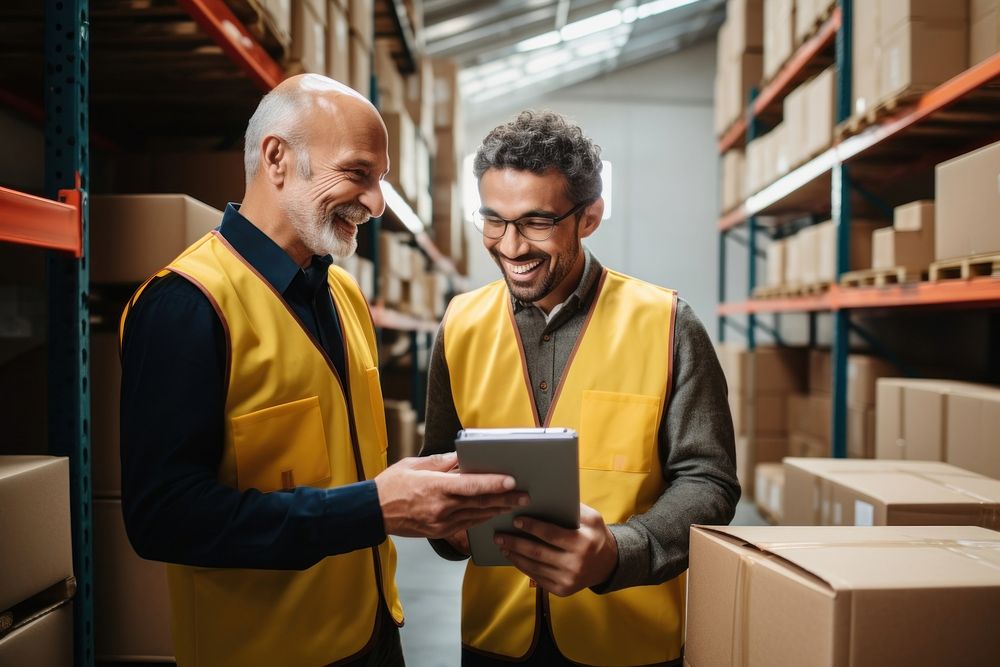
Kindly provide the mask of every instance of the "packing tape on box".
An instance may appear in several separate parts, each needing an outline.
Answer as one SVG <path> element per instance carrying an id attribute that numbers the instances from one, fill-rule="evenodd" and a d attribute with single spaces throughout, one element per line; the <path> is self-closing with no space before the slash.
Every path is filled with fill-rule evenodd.
<path id="1" fill-rule="evenodd" d="M 903 540 L 844 541 L 835 543 L 810 541 L 792 542 L 785 541 L 743 543 L 755 550 L 740 555 L 736 578 L 732 625 L 733 630 L 731 652 L 733 666 L 742 667 L 749 665 L 750 623 L 749 603 L 752 572 L 758 560 L 771 558 L 782 560 L 797 570 L 802 570 L 801 566 L 783 557 L 775 551 L 826 548 L 939 548 L 974 561 L 983 566 L 1000 571 L 1000 557 L 996 561 L 983 558 L 976 551 L 1000 552 L 1000 541 L 932 539 L 928 538 L 914 538 Z M 846 586 L 849 582 L 839 582 Z"/>

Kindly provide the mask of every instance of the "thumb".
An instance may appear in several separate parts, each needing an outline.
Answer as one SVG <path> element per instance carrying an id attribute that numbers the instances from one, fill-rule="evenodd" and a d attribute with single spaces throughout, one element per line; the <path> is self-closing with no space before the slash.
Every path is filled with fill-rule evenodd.
<path id="1" fill-rule="evenodd" d="M 446 452 L 448 453 L 436 454 L 424 457 L 420 457 L 415 460 L 412 467 L 418 470 L 428 470 L 442 472 L 446 472 L 452 469 L 457 463 L 457 454 L 454 452 Z"/>

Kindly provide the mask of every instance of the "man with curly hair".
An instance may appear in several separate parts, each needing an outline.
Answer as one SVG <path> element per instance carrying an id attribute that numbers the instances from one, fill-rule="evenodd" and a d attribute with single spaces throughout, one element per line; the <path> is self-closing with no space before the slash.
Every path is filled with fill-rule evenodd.
<path id="1" fill-rule="evenodd" d="M 599 228 L 603 214 L 600 148 L 559 114 L 526 111 L 487 134 L 473 162 L 482 204 L 475 222 L 504 278 L 453 300 L 437 337 L 430 368 L 424 455 L 450 451 L 461 428 L 546 426 L 574 428 L 579 434 L 581 525 L 575 531 L 522 516 L 514 524 L 534 539 L 497 534 L 496 541 L 515 567 L 466 567 L 462 607 L 463 666 L 519 663 L 533 665 L 679 665 L 683 654 L 685 578 L 691 524 L 728 524 L 740 495 L 735 469 L 734 436 L 723 374 L 707 334 L 690 307 L 676 293 L 603 267 L 581 242 Z M 431 543 L 441 556 L 455 560 L 469 557 L 465 531 Z"/>

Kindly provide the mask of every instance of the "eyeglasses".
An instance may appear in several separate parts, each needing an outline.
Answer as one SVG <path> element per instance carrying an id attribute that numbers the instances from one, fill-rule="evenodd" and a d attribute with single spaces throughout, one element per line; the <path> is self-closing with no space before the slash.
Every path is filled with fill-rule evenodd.
<path id="1" fill-rule="evenodd" d="M 557 224 L 563 220 L 581 211 L 589 203 L 585 201 L 578 204 L 565 214 L 555 218 L 540 216 L 528 216 L 513 220 L 509 220 L 493 215 L 486 215 L 479 211 L 474 212 L 473 222 L 477 230 L 490 239 L 499 239 L 504 237 L 508 225 L 513 224 L 521 236 L 530 241 L 544 241 L 550 238 Z"/>

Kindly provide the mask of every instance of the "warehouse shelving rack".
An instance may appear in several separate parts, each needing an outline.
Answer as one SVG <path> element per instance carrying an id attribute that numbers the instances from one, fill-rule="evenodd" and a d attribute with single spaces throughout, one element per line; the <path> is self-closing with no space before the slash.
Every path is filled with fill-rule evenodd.
<path id="1" fill-rule="evenodd" d="M 44 126 L 44 197 L 0 187 L 0 242 L 46 250 L 48 279 L 48 370 L 49 454 L 67 456 L 70 462 L 70 493 L 74 573 L 77 585 L 74 601 L 74 663 L 86 667 L 94 665 L 93 557 L 91 513 L 89 364 L 90 308 L 88 206 L 91 144 L 114 147 L 105 137 L 91 131 L 91 0 L 45 0 L 43 7 L 44 55 L 43 94 L 38 95 L 36 75 L 30 64 L 0 85 L 0 105 Z M 226 61 L 239 70 L 230 80 L 246 78 L 261 91 L 270 90 L 286 76 L 281 67 L 221 0 L 175 0 L 177 4 L 224 53 Z M 405 17 L 399 0 L 378 0 L 375 10 L 377 30 L 396 29 L 412 69 L 414 35 Z M 408 332 L 412 340 L 436 330 L 437 323 L 411 317 L 376 304 L 372 311 L 377 326 Z M 416 232 L 413 239 L 437 267 L 458 282 L 462 278 L 426 232 Z M 35 47 L 30 29 L 10 49 Z M 158 80 L 149 85 L 183 85 L 194 82 Z M 160 11 L 167 0 L 154 0 L 147 9 Z M 371 232 L 376 234 L 380 221 L 373 221 Z"/>
<path id="2" fill-rule="evenodd" d="M 724 342 L 727 326 L 743 330 L 749 349 L 755 347 L 756 316 L 763 314 L 806 313 L 810 319 L 810 345 L 815 345 L 816 314 L 829 312 L 833 317 L 832 456 L 846 457 L 847 385 L 847 360 L 850 333 L 865 333 L 851 323 L 852 313 L 955 308 L 980 309 L 1000 307 L 1000 279 L 993 277 L 902 284 L 883 287 L 844 287 L 833 284 L 826 293 L 788 298 L 755 298 L 758 216 L 829 213 L 836 227 L 836 265 L 838 278 L 848 270 L 852 212 L 856 200 L 876 200 L 871 194 L 914 169 L 933 169 L 933 165 L 1000 140 L 995 118 L 1000 117 L 1000 53 L 922 95 L 912 106 L 904 106 L 856 134 L 835 142 L 833 146 L 754 194 L 719 218 L 719 278 L 718 339 Z M 837 69 L 836 103 L 838 124 L 847 120 L 851 111 L 851 36 L 853 0 L 842 0 L 814 37 L 803 44 L 770 84 L 749 102 L 745 116 L 723 134 L 718 145 L 720 154 L 742 144 L 762 115 L 777 114 L 776 106 L 796 83 L 805 79 L 812 62 L 833 44 Z M 726 239 L 731 231 L 746 225 L 749 262 L 747 300 L 729 301 L 726 297 Z M 740 326 L 734 318 L 746 316 L 746 327 Z"/>

